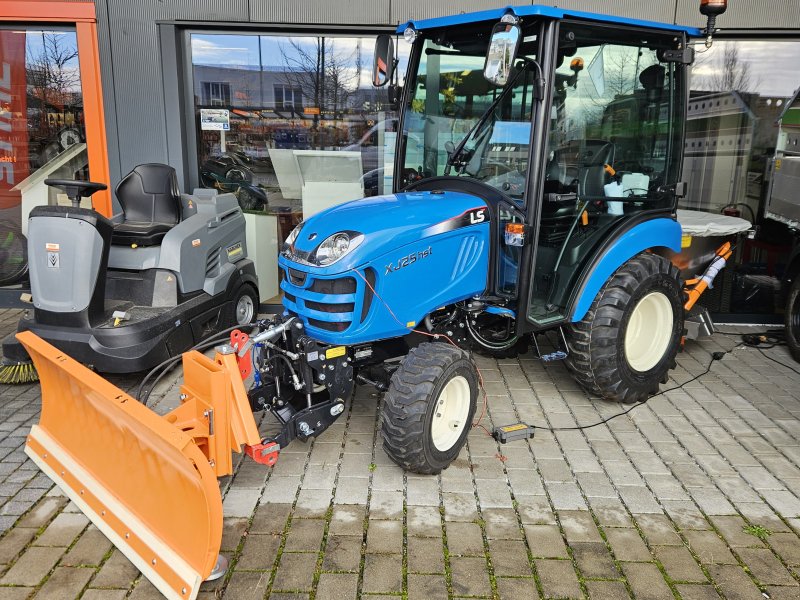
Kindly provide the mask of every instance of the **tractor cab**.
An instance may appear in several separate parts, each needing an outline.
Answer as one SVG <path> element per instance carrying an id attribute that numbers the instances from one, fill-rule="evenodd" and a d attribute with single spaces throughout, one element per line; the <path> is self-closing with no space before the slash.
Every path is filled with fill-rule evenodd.
<path id="1" fill-rule="evenodd" d="M 685 111 L 687 64 L 692 61 L 688 43 L 689 28 L 607 17 L 538 6 L 505 9 L 474 23 L 460 16 L 409 23 L 398 29 L 413 46 L 401 107 L 402 120 L 395 165 L 395 193 L 417 190 L 459 190 L 482 198 L 489 208 L 492 233 L 487 293 L 526 318 L 517 318 L 517 332 L 545 329 L 582 316 L 589 307 L 579 299 L 596 295 L 582 293 L 598 271 L 597 261 L 623 232 L 644 221 L 673 216 L 681 189 L 680 177 Z M 391 82 L 391 74 L 377 70 L 376 83 Z M 376 62 L 392 64 L 392 56 L 385 55 Z M 377 49 L 392 51 L 385 40 Z"/>

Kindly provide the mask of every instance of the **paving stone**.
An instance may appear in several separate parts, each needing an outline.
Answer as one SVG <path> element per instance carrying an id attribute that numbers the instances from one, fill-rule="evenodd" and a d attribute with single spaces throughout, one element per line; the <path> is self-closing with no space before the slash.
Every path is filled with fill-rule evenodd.
<path id="1" fill-rule="evenodd" d="M 77 598 L 82 590 L 94 574 L 94 569 L 88 568 L 57 567 L 36 595 L 36 599 L 47 600 L 60 600 L 66 598 Z"/>
<path id="2" fill-rule="evenodd" d="M 314 573 L 318 555 L 314 553 L 290 553 L 284 552 L 281 557 L 273 584 L 273 589 L 280 591 L 307 591 L 311 590 Z"/>
<path id="3" fill-rule="evenodd" d="M 615 565 L 612 557 L 608 549 L 604 543 L 600 542 L 578 542 L 570 545 L 574 558 L 583 577 L 590 578 L 616 578 L 621 576 Z"/>
<path id="4" fill-rule="evenodd" d="M 65 497 L 46 497 L 39 502 L 31 511 L 19 520 L 16 527 L 23 527 L 40 528 L 49 521 L 66 505 L 67 501 Z"/>
<path id="5" fill-rule="evenodd" d="M 796 587 L 790 586 L 767 586 L 766 590 L 771 600 L 796 600 L 798 597 L 798 591 Z"/>
<path id="6" fill-rule="evenodd" d="M 268 572 L 263 573 L 255 572 L 250 572 L 235 570 L 231 576 L 225 591 L 224 597 L 233 600 L 259 600 L 263 599 L 268 588 L 271 574 Z M 273 594 L 271 598 L 277 597 Z"/>
<path id="7" fill-rule="evenodd" d="M 327 540 L 322 567 L 323 571 L 353 571 L 358 572 L 361 558 L 362 537 L 337 535 L 329 534 Z"/>
<path id="8" fill-rule="evenodd" d="M 624 563 L 622 566 L 625 576 L 633 592 L 634 596 L 637 600 L 672 600 L 674 597 L 661 572 L 654 563 Z"/>
<path id="9" fill-rule="evenodd" d="M 639 561 L 646 562 L 652 560 L 650 553 L 640 536 L 638 531 L 633 528 L 606 528 L 605 533 L 606 537 L 617 560 L 622 561 Z"/>
<path id="10" fill-rule="evenodd" d="M 534 578 L 515 578 L 497 577 L 496 581 L 498 594 L 500 600 L 511 600 L 533 598 L 539 597 Z"/>
<path id="11" fill-rule="evenodd" d="M 719 600 L 720 596 L 713 586 L 709 584 L 677 584 L 676 588 L 681 596 L 682 600 Z"/>
<path id="12" fill-rule="evenodd" d="M 0 564 L 6 564 L 12 561 L 33 538 L 37 534 L 37 529 L 27 528 L 23 528 L 18 526 L 9 531 L 0 541 Z"/>
<path id="13" fill-rule="evenodd" d="M 485 525 L 486 538 L 491 539 L 520 540 L 524 538 L 524 532 L 521 530 L 519 521 L 515 511 L 510 509 L 488 508 L 482 511 L 482 515 Z"/>
<path id="14" fill-rule="evenodd" d="M 467 523 L 455 522 L 446 524 L 446 529 L 449 553 L 454 555 L 475 556 L 484 556 L 484 549 L 482 533 L 480 526 L 475 523 Z"/>
<path id="15" fill-rule="evenodd" d="M 127 590 L 117 589 L 118 590 L 104 589 L 98 589 L 88 588 L 81 597 L 81 600 L 123 600 L 127 594 Z"/>
<path id="16" fill-rule="evenodd" d="M 409 600 L 417 598 L 423 599 L 447 598 L 447 593 L 446 582 L 443 575 L 408 574 L 408 596 Z"/>
<path id="17" fill-rule="evenodd" d="M 0 600 L 24 600 L 30 597 L 30 596 L 35 589 L 31 587 L 0 587 Z"/>
<path id="18" fill-rule="evenodd" d="M 48 574 L 63 553 L 63 549 L 48 547 L 29 547 L 20 557 L 4 576 L 0 580 L 0 584 L 9 585 L 34 586 L 40 583 L 43 578 Z"/>
<path id="19" fill-rule="evenodd" d="M 452 587 L 454 596 L 487 596 L 491 595 L 491 589 L 486 562 L 484 558 L 462 557 L 452 557 L 450 563 L 452 578 Z"/>
<path id="20" fill-rule="evenodd" d="M 136 585 L 128 597 L 131 600 L 160 600 L 164 597 L 151 582 L 145 578 L 140 578 Z M 218 586 L 217 582 L 205 582 L 201 584 L 201 588 Z"/>
<path id="21" fill-rule="evenodd" d="M 772 548 L 790 565 L 796 566 L 800 565 L 800 539 L 795 533 L 774 533 L 769 536 L 767 541 Z"/>
<path id="22" fill-rule="evenodd" d="M 409 506 L 407 510 L 407 523 L 408 535 L 422 537 L 440 537 L 442 533 L 441 515 L 439 511 L 438 507 L 426 506 Z"/>
<path id="23" fill-rule="evenodd" d="M 736 560 L 722 539 L 714 531 L 685 531 L 684 534 L 692 550 L 699 558 L 702 564 L 737 564 Z"/>
<path id="24" fill-rule="evenodd" d="M 68 566 L 93 565 L 99 565 L 104 557 L 112 549 L 112 544 L 104 534 L 93 525 L 90 525 L 61 561 L 61 565 Z"/>
<path id="25" fill-rule="evenodd" d="M 292 508 L 291 504 L 284 504 L 270 503 L 268 504 L 262 504 L 257 508 L 249 530 L 252 533 L 283 533 Z"/>
<path id="26" fill-rule="evenodd" d="M 690 552 L 685 546 L 654 546 L 654 553 L 668 575 L 675 581 L 704 583 L 708 581 L 699 566 Z"/>
<path id="27" fill-rule="evenodd" d="M 676 531 L 673 525 L 665 515 L 661 514 L 648 514 L 644 515 L 636 515 L 636 523 L 650 545 L 683 545 L 683 541 Z"/>
<path id="28" fill-rule="evenodd" d="M 356 600 L 357 596 L 358 574 L 342 574 L 322 573 L 319 580 L 315 598 L 318 600 Z"/>
<path id="29" fill-rule="evenodd" d="M 329 534 L 348 535 L 363 535 L 364 532 L 365 506 L 342 505 L 338 505 L 333 507 L 332 515 L 329 527 Z"/>
<path id="30" fill-rule="evenodd" d="M 398 593 L 402 592 L 402 557 L 398 555 L 388 555 L 372 554 L 366 556 L 365 560 L 362 590 L 365 593 Z"/>
<path id="31" fill-rule="evenodd" d="M 576 542 L 603 542 L 590 513 L 589 512 L 567 511 L 558 511 L 558 518 L 567 540 L 570 545 Z"/>
<path id="32" fill-rule="evenodd" d="M 92 581 L 92 587 L 101 588 L 115 588 L 128 589 L 139 572 L 136 568 L 120 551 L 115 549 Z"/>
<path id="33" fill-rule="evenodd" d="M 739 565 L 708 565 L 707 568 L 712 579 L 728 600 L 764 600 L 760 591 Z"/>
<path id="34" fill-rule="evenodd" d="M 277 534 L 249 534 L 246 538 L 240 555 L 235 568 L 242 570 L 257 570 L 268 571 L 272 569 L 279 548 L 281 543 L 281 536 Z"/>
<path id="35" fill-rule="evenodd" d="M 234 552 L 239 546 L 242 541 L 242 537 L 247 533 L 249 519 L 239 518 L 224 518 L 223 523 L 223 532 L 220 550 Z"/>
<path id="36" fill-rule="evenodd" d="M 367 539 L 366 553 L 401 554 L 403 549 L 403 528 L 402 521 L 374 520 L 370 520 Z"/>
<path id="37" fill-rule="evenodd" d="M 370 502 L 370 518 L 383 519 L 402 519 L 403 513 L 403 497 L 402 492 L 394 491 L 387 491 L 375 490 L 373 486 Z"/>
<path id="38" fill-rule="evenodd" d="M 783 585 L 798 585 L 787 570 L 769 549 L 764 549 L 742 548 L 737 551 L 741 559 L 749 568 L 751 572 L 762 584 Z M 800 589 L 797 594 L 800 596 Z"/>
<path id="39" fill-rule="evenodd" d="M 86 528 L 89 523 L 89 519 L 82 514 L 68 513 L 62 512 L 50 523 L 42 534 L 34 541 L 34 545 L 41 546 L 57 546 L 66 547 L 70 545 L 81 532 Z"/>
<path id="40" fill-rule="evenodd" d="M 444 573 L 444 558 L 443 543 L 441 538 L 427 538 L 409 537 L 407 546 L 408 566 L 408 571 L 414 573 Z"/>
<path id="41" fill-rule="evenodd" d="M 319 551 L 326 523 L 322 520 L 318 519 L 293 519 L 286 540 L 284 551 L 295 552 L 315 552 Z"/>
<path id="42" fill-rule="evenodd" d="M 507 576 L 528 577 L 532 575 L 532 570 L 529 562 L 527 550 L 525 543 L 521 541 L 503 540 L 491 540 L 489 543 L 491 560 L 495 574 L 499 576 Z"/>
<path id="43" fill-rule="evenodd" d="M 544 592 L 545 597 L 552 598 L 582 598 L 583 596 L 579 586 L 577 576 L 571 562 L 566 560 L 554 560 L 536 559 L 534 562 L 538 576 Z"/>
<path id="44" fill-rule="evenodd" d="M 560 531 L 556 525 L 529 525 L 525 524 L 524 529 L 530 550 L 533 557 L 550 558 L 568 558 L 567 550 Z"/>

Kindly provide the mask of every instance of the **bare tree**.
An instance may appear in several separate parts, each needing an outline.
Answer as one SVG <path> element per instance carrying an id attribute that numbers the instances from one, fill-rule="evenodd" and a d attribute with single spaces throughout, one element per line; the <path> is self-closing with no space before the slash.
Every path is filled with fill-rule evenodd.
<path id="1" fill-rule="evenodd" d="M 713 70 L 712 74 L 706 77 L 705 83 L 707 88 L 713 91 L 728 91 L 749 92 L 758 87 L 759 77 L 751 72 L 750 64 L 740 59 L 738 43 L 732 42 L 725 42 L 722 54 L 717 53 L 713 59 L 700 60 L 699 64 L 709 64 Z"/>
<path id="2" fill-rule="evenodd" d="M 282 44 L 280 48 L 283 64 L 283 77 L 286 85 L 292 89 L 300 90 L 304 97 L 313 100 L 313 104 L 321 110 L 331 114 L 334 119 L 339 118 L 342 111 L 349 107 L 349 102 L 358 86 L 359 57 L 357 48 L 349 52 L 338 49 L 335 39 L 320 37 L 316 37 L 312 47 L 291 39 L 286 45 Z M 315 116 L 315 125 L 318 120 Z"/>
<path id="3" fill-rule="evenodd" d="M 80 88 L 80 77 L 78 68 L 74 62 L 78 55 L 76 46 L 64 42 L 64 36 L 58 33 L 41 32 L 42 44 L 38 52 L 35 52 L 29 47 L 26 63 L 27 78 L 28 84 L 32 87 L 34 95 L 45 104 L 66 104 Z"/>

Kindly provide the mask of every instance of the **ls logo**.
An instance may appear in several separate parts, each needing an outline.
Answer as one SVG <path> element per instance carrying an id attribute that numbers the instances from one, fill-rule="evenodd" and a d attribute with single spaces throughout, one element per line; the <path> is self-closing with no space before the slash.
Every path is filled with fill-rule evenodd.
<path id="1" fill-rule="evenodd" d="M 485 209 L 478 209 L 480 210 L 471 211 L 469 214 L 470 224 L 477 224 L 481 223 L 485 221 Z"/>

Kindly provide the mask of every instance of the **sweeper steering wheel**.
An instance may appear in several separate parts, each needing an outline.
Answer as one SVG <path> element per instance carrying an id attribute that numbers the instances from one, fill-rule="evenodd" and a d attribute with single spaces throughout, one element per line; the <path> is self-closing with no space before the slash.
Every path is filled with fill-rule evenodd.
<path id="1" fill-rule="evenodd" d="M 82 198 L 87 198 L 99 191 L 107 189 L 107 185 L 102 183 L 87 181 L 48 178 L 44 182 L 47 186 L 62 188 L 75 208 L 79 207 Z"/>

